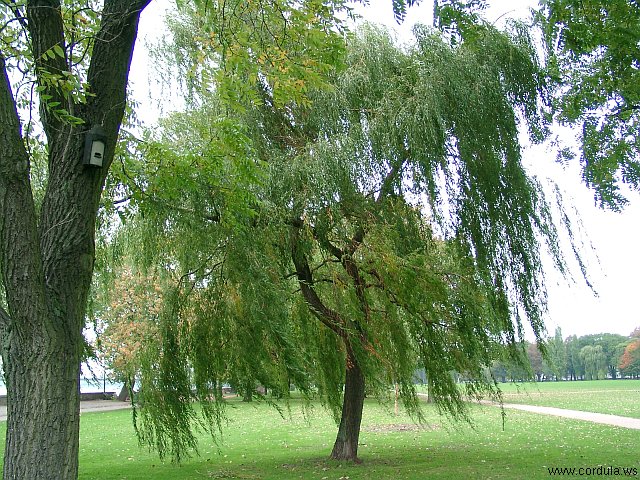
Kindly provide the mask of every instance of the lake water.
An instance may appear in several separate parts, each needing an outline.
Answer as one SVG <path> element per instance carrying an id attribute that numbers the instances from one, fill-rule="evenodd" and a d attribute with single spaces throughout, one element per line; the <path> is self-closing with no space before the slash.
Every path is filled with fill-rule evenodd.
<path id="1" fill-rule="evenodd" d="M 83 378 L 80 382 L 80 388 L 82 393 L 103 392 L 102 391 L 119 393 L 119 392 L 122 387 L 122 383 L 112 383 L 108 379 L 104 385 L 102 378 L 97 381 L 90 379 Z M 6 387 L 4 382 L 0 381 L 0 395 L 6 395 Z"/>

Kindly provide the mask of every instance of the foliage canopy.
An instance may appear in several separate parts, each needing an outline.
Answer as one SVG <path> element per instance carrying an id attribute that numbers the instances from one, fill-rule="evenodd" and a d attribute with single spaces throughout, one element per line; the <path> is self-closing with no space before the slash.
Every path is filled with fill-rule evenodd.
<path id="1" fill-rule="evenodd" d="M 525 125 L 534 141 L 543 138 L 545 126 L 539 107 L 545 86 L 527 30 L 517 24 L 508 35 L 481 23 L 462 41 L 451 42 L 426 27 L 416 29 L 416 44 L 405 51 L 395 46 L 386 32 L 367 26 L 351 37 L 337 69 L 325 71 L 316 86 L 282 103 L 268 71 L 244 78 L 249 94 L 236 100 L 204 87 L 198 92 L 203 107 L 168 118 L 161 133 L 145 142 L 144 162 L 130 162 L 136 172 L 132 198 L 143 217 L 137 219 L 146 249 L 157 257 L 148 259 L 173 273 L 179 287 L 169 295 L 160 323 L 161 344 L 151 346 L 142 367 L 141 437 L 164 453 L 178 458 L 195 445 L 189 426 L 192 421 L 213 432 L 222 419 L 221 385 L 228 382 L 245 389 L 259 383 L 285 397 L 293 383 L 307 396 L 319 394 L 337 416 L 341 403 L 345 364 L 354 360 L 361 364 L 370 392 L 386 397 L 389 383 L 398 382 L 406 407 L 420 418 L 414 383 L 415 367 L 424 365 L 440 409 L 456 417 L 465 417 L 463 398 L 451 372 L 463 375 L 469 395 L 497 393 L 485 367 L 506 354 L 517 359 L 525 322 L 540 337 L 546 300 L 540 257 L 545 245 L 560 270 L 565 271 L 549 206 L 538 183 L 522 169 L 517 126 Z M 196 62 L 203 77 L 214 78 L 220 63 Z M 199 420 L 189 398 L 203 401 L 204 420 Z M 240 100 L 251 108 L 230 108 Z"/>
<path id="2" fill-rule="evenodd" d="M 640 8 L 634 0 L 546 0 L 541 2 L 542 7 L 539 17 L 542 23 L 549 52 L 549 73 L 557 88 L 553 106 L 559 123 L 577 127 L 584 181 L 594 189 L 596 201 L 602 206 L 616 210 L 622 207 L 627 201 L 620 187 L 624 184 L 636 190 L 640 187 L 639 139 L 640 111 Z"/>

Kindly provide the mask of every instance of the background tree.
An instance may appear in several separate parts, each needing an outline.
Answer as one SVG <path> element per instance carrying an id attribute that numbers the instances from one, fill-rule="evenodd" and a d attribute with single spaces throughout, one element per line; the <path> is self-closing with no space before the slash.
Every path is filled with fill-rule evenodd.
<path id="1" fill-rule="evenodd" d="M 491 373 L 495 379 L 501 382 L 527 382 L 535 380 L 535 375 L 532 368 L 531 361 L 527 353 L 526 361 L 523 363 L 515 361 L 507 356 L 498 361 L 494 362 Z M 528 343 L 527 345 L 527 352 L 528 350 Z"/>
<path id="2" fill-rule="evenodd" d="M 619 359 L 619 366 L 620 372 L 623 376 L 640 377 L 640 326 L 632 331 L 630 335 L 631 341 L 625 346 Z"/>
<path id="3" fill-rule="evenodd" d="M 622 335 L 606 333 L 595 335 L 594 340 L 594 344 L 601 346 L 606 358 L 607 368 L 607 375 L 613 379 L 617 378 L 618 372 L 618 367 L 620 359 L 620 352 L 618 346 L 622 343 L 628 342 L 628 338 Z"/>
<path id="4" fill-rule="evenodd" d="M 585 345 L 580 351 L 580 356 L 584 364 L 585 378 L 587 380 L 596 380 L 605 378 L 607 370 L 607 359 L 601 345 Z"/>
<path id="5" fill-rule="evenodd" d="M 497 360 L 495 360 L 491 368 L 491 374 L 498 382 L 505 383 L 509 380 L 513 380 L 509 376 L 509 372 L 504 362 Z"/>
<path id="6" fill-rule="evenodd" d="M 625 347 L 623 354 L 620 360 L 619 368 L 622 375 L 627 376 L 636 377 L 640 376 L 640 340 L 635 340 Z"/>
<path id="7" fill-rule="evenodd" d="M 157 342 L 159 317 L 163 307 L 162 298 L 163 290 L 157 276 L 144 275 L 139 271 L 135 271 L 130 267 L 124 267 L 115 273 L 113 281 L 102 294 L 97 302 L 101 307 L 94 310 L 97 337 L 96 350 L 101 363 L 112 371 L 114 380 L 124 384 L 118 398 L 124 401 L 134 387 L 136 378 L 139 374 L 142 353 L 146 346 Z"/>
<path id="8" fill-rule="evenodd" d="M 527 356 L 531 366 L 531 369 L 535 377 L 535 381 L 542 381 L 543 379 L 545 369 L 542 355 L 537 345 L 533 343 L 527 343 Z"/>
<path id="9" fill-rule="evenodd" d="M 581 346 L 576 335 L 573 335 L 568 337 L 565 341 L 567 353 L 567 369 L 569 380 L 579 380 L 584 378 L 584 362 L 580 355 Z"/>
<path id="10" fill-rule="evenodd" d="M 622 335 L 605 333 L 580 336 L 575 338 L 575 351 L 579 350 L 586 346 L 599 346 L 605 357 L 605 362 L 607 366 L 604 376 L 609 376 L 616 379 L 620 353 L 618 347 L 620 343 L 628 344 L 628 338 Z"/>
<path id="11" fill-rule="evenodd" d="M 567 369 L 567 356 L 566 347 L 562 335 L 561 327 L 557 327 L 554 336 L 550 339 L 547 342 L 548 359 L 545 359 L 545 376 L 549 378 L 555 378 L 557 380 L 562 380 L 566 373 Z"/>
<path id="12" fill-rule="evenodd" d="M 0 242 L 0 264 L 7 308 L 0 308 L 0 331 L 8 395 L 7 437 L 4 460 L 4 478 L 55 479 L 75 479 L 78 466 L 79 378 L 86 304 L 94 263 L 94 227 L 100 196 L 112 158 L 126 102 L 126 87 L 139 16 L 149 0 L 132 1 L 106 0 L 100 10 L 92 3 L 35 0 L 23 2 L 1 2 L 0 23 L 3 29 L 0 56 Z M 29 120 L 23 122 L 18 113 L 25 91 L 34 93 L 40 104 L 39 115 L 45 138 L 47 181 L 41 205 L 35 203 L 30 174 L 32 163 Z M 106 149 L 101 170 L 82 166 L 84 135 L 93 125 L 101 125 L 106 133 Z M 27 72 L 22 82 L 13 82 L 20 71 Z"/>

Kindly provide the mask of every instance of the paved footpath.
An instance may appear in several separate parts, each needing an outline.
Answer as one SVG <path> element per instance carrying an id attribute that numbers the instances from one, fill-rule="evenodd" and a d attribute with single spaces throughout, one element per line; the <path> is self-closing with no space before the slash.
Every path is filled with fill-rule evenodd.
<path id="1" fill-rule="evenodd" d="M 596 413 L 550 407 L 529 405 L 504 403 L 503 407 L 507 409 L 512 409 L 541 414 L 585 421 L 624 428 L 640 430 L 640 419 L 607 414 Z M 483 400 L 478 403 L 485 405 L 499 407 L 500 403 Z M 426 397 L 426 394 L 419 394 L 419 396 Z"/>
<path id="2" fill-rule="evenodd" d="M 518 404 L 503 404 L 504 408 L 512 409 L 573 419 L 588 421 L 595 423 L 640 430 L 640 419 L 607 414 L 596 413 L 550 407 Z M 499 406 L 499 404 L 491 402 L 480 402 L 489 405 Z"/>
<path id="3" fill-rule="evenodd" d="M 121 402 L 113 400 L 93 400 L 89 401 L 80 401 L 80 409 L 81 413 L 90 412 L 96 412 L 113 410 L 126 409 L 131 407 L 130 402 Z M 0 406 L 0 421 L 6 421 L 7 417 L 7 406 Z"/>

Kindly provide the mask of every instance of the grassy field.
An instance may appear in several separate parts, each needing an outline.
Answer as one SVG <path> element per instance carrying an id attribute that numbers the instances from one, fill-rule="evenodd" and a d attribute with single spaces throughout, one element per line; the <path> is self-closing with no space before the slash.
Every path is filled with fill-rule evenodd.
<path id="1" fill-rule="evenodd" d="M 547 467 L 591 467 L 604 466 L 640 468 L 638 450 L 640 431 L 622 429 L 509 410 L 503 431 L 500 410 L 494 407 L 473 407 L 474 426 L 450 424 L 428 406 L 426 425 L 416 428 L 405 415 L 397 416 L 372 401 L 366 404 L 360 450 L 362 466 L 326 460 L 337 430 L 329 415 L 317 404 L 305 419 L 298 404 L 294 402 L 290 418 L 283 419 L 269 406 L 231 401 L 224 441 L 219 452 L 209 439 L 202 437 L 200 455 L 178 465 L 160 462 L 154 454 L 138 447 L 132 427 L 130 411 L 123 411 L 83 414 L 81 419 L 80 478 L 84 480 L 103 480 L 276 479 L 308 479 L 327 480 L 368 479 L 522 479 L 549 478 Z"/>
<path id="2" fill-rule="evenodd" d="M 549 406 L 578 410 L 640 418 L 640 380 L 602 380 L 594 381 L 550 382 L 516 384 L 508 383 L 499 385 L 504 394 L 504 403 L 512 403 Z"/>

